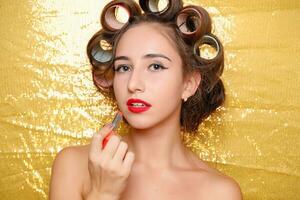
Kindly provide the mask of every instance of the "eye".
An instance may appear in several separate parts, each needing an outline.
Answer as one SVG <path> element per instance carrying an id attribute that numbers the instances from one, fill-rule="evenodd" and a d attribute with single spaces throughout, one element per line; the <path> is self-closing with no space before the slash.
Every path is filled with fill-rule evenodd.
<path id="1" fill-rule="evenodd" d="M 161 68 L 162 69 L 167 69 L 167 68 L 160 64 L 154 63 L 149 66 L 155 66 L 152 68 L 156 69 L 153 71 L 159 71 L 157 70 Z"/>
<path id="2" fill-rule="evenodd" d="M 114 71 L 121 73 L 123 73 L 129 70 L 130 67 L 126 65 L 119 65 L 115 68 L 114 66 L 113 70 L 114 68 Z M 152 65 L 154 70 L 151 71 L 159 71 L 159 69 L 167 69 L 167 68 L 160 64 L 154 63 L 152 64 L 148 67 L 152 67 Z"/>
<path id="3" fill-rule="evenodd" d="M 121 72 L 123 72 L 125 70 L 126 71 L 130 68 L 128 66 L 124 65 L 119 65 L 115 68 L 114 66 L 114 71 Z M 122 70 L 123 68 L 123 71 Z"/>

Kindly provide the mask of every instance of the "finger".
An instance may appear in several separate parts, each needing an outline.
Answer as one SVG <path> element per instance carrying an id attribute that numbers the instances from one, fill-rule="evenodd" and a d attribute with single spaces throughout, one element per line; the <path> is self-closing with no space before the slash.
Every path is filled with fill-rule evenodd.
<path id="1" fill-rule="evenodd" d="M 106 146 L 102 152 L 111 158 L 113 158 L 118 146 L 120 142 L 120 137 L 114 134 L 114 135 L 111 136 Z"/>
<path id="2" fill-rule="evenodd" d="M 123 162 L 122 167 L 124 170 L 126 175 L 129 175 L 133 165 L 135 158 L 135 156 L 133 152 L 129 151 L 128 151 Z"/>
<path id="3" fill-rule="evenodd" d="M 110 133 L 113 127 L 108 124 L 101 128 L 101 130 L 97 133 L 95 133 L 92 138 L 90 151 L 96 153 L 97 153 L 101 152 L 102 146 L 102 141 L 104 137 Z"/>
<path id="4" fill-rule="evenodd" d="M 122 163 L 124 157 L 126 153 L 126 151 L 128 148 L 127 142 L 126 144 L 124 141 L 121 141 L 115 154 L 113 158 L 113 159 L 119 163 Z"/>
<path id="5" fill-rule="evenodd" d="M 102 145 L 101 149 L 103 150 L 108 142 L 110 140 L 111 136 L 115 134 L 116 133 L 112 130 L 109 134 L 104 137 L 102 141 Z"/>

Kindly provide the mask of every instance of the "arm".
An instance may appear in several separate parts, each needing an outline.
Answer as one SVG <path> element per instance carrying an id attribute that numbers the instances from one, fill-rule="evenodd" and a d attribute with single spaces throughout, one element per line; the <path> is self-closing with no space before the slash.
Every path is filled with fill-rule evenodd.
<path id="1" fill-rule="evenodd" d="M 81 195 L 81 183 L 80 178 L 79 165 L 78 161 L 80 157 L 77 154 L 75 147 L 67 147 L 58 153 L 55 159 L 52 167 L 51 176 L 49 196 L 49 200 L 63 200 L 67 199 L 78 200 L 82 200 Z"/>

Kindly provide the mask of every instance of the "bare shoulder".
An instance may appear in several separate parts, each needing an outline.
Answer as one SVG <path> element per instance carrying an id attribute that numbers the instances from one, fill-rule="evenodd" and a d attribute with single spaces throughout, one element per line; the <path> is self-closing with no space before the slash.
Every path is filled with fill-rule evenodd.
<path id="1" fill-rule="evenodd" d="M 207 200 L 213 199 L 232 200 L 242 200 L 242 196 L 241 189 L 237 181 L 230 177 L 222 173 L 216 169 L 203 162 L 202 166 L 199 170 L 199 174 L 201 174 L 200 179 L 199 177 L 199 182 L 205 182 L 205 191 L 206 191 L 204 195 Z"/>
<path id="2" fill-rule="evenodd" d="M 86 157 L 89 149 L 89 145 L 82 145 L 80 146 L 71 146 L 63 148 L 61 151 L 59 151 L 56 157 L 56 160 L 62 158 L 67 158 L 72 160 L 66 160 L 68 161 L 73 161 L 77 159 L 81 159 L 82 157 Z"/>
<path id="3" fill-rule="evenodd" d="M 232 178 L 228 176 L 219 174 L 210 174 L 210 182 L 209 184 L 211 189 L 212 199 L 234 200 L 240 200 L 242 199 L 242 195 L 240 187 L 238 183 Z"/>
<path id="4" fill-rule="evenodd" d="M 72 146 L 66 147 L 57 153 L 53 164 L 53 168 L 54 170 L 67 169 L 70 171 L 78 170 L 86 164 L 87 163 L 83 161 L 85 161 L 89 158 L 87 157 L 88 153 L 88 150 L 89 146 L 87 145 L 83 145 L 85 146 Z"/>
<path id="5" fill-rule="evenodd" d="M 86 171 L 88 155 L 88 145 L 83 146 L 73 146 L 67 147 L 58 152 L 55 158 L 52 166 L 51 175 L 50 188 L 49 195 L 50 199 L 81 199 L 81 193 L 83 185 L 84 173 Z"/>
<path id="6" fill-rule="evenodd" d="M 204 199 L 211 200 L 209 199 L 236 200 L 240 200 L 242 199 L 242 195 L 240 187 L 238 183 L 232 178 L 220 172 L 220 171 L 208 164 L 208 162 L 202 160 L 197 156 L 195 154 L 191 154 L 192 157 L 194 161 L 196 170 L 198 175 L 196 179 L 196 184 L 197 186 L 201 186 L 202 190 L 197 188 L 197 191 L 199 191 L 199 199 Z"/>

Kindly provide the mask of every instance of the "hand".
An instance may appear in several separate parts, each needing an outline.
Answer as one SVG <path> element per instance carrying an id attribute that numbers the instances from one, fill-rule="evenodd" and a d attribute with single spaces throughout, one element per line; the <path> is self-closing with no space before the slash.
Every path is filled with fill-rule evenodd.
<path id="1" fill-rule="evenodd" d="M 99 133 L 94 135 L 91 142 L 91 146 L 89 151 L 88 168 L 91 180 L 91 193 L 95 194 L 110 196 L 118 198 L 126 187 L 127 179 L 130 174 L 135 157 L 133 152 L 127 151 L 128 145 L 126 142 L 122 141 L 120 137 L 114 134 L 110 138 L 107 144 L 103 150 L 102 146 L 104 138 L 113 131 L 113 127 L 108 124 L 102 128 Z"/>

